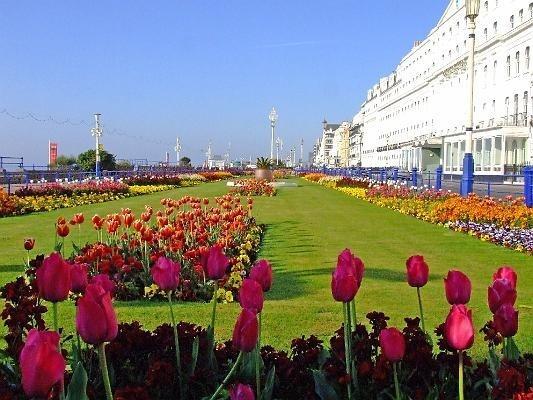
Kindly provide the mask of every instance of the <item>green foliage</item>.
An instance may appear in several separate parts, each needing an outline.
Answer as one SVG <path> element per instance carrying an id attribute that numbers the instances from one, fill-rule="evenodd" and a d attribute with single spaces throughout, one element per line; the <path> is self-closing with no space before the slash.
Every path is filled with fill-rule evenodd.
<path id="1" fill-rule="evenodd" d="M 116 170 L 123 171 L 129 171 L 133 170 L 133 165 L 127 160 L 121 160 L 116 163 Z"/>
<path id="2" fill-rule="evenodd" d="M 87 171 L 94 171 L 96 162 L 96 152 L 93 148 L 82 153 L 78 157 L 78 164 L 82 170 Z M 101 170 L 116 170 L 116 161 L 114 155 L 104 150 L 100 151 Z"/>
<path id="3" fill-rule="evenodd" d="M 258 169 L 271 169 L 271 168 L 273 165 L 273 163 L 271 159 L 263 157 L 258 157 L 256 163 Z"/>
<path id="4" fill-rule="evenodd" d="M 56 161 L 55 166 L 60 167 L 75 165 L 77 162 L 77 158 L 74 156 L 59 155 Z"/>
<path id="5" fill-rule="evenodd" d="M 180 159 L 179 165 L 185 167 L 190 167 L 191 165 L 191 160 L 190 158 L 185 156 Z"/>

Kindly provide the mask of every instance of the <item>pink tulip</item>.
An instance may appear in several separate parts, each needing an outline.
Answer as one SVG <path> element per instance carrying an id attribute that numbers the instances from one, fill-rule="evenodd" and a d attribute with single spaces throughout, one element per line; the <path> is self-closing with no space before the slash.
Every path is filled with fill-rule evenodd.
<path id="1" fill-rule="evenodd" d="M 489 308 L 494 315 L 503 304 L 507 304 L 514 305 L 517 297 L 516 289 L 513 289 L 512 282 L 506 279 L 496 279 L 488 289 L 488 300 Z"/>
<path id="2" fill-rule="evenodd" d="M 161 290 L 166 291 L 171 291 L 175 290 L 178 286 L 179 282 L 179 276 L 181 268 L 179 263 L 165 257 L 159 257 L 156 262 L 151 269 L 151 273 L 153 281 L 158 285 Z"/>
<path id="3" fill-rule="evenodd" d="M 333 272 L 332 275 L 331 289 L 333 297 L 336 301 L 344 302 L 346 303 L 352 301 L 359 289 L 364 272 L 364 265 L 361 260 L 353 255 L 349 249 L 345 249 L 339 256 L 337 266 Z"/>
<path id="4" fill-rule="evenodd" d="M 252 311 L 256 314 L 261 312 L 263 308 L 263 291 L 261 285 L 252 279 L 244 279 L 241 287 L 239 291 L 239 301 L 242 308 Z"/>
<path id="5" fill-rule="evenodd" d="M 471 283 L 468 277 L 464 273 L 454 270 L 449 271 L 447 276 L 444 280 L 445 286 L 445 291 L 447 300 L 451 305 L 458 304 L 466 304 L 469 302 L 471 294 Z"/>
<path id="6" fill-rule="evenodd" d="M 239 315 L 234 328 L 232 339 L 233 346 L 238 350 L 244 352 L 251 352 L 256 346 L 258 338 L 258 322 L 255 314 L 251 311 L 243 309 Z"/>
<path id="7" fill-rule="evenodd" d="M 247 385 L 239 383 L 240 384 L 234 385 L 236 386 L 231 387 L 229 392 L 231 400 L 254 400 L 255 396 L 253 391 L 249 385 Z"/>
<path id="8" fill-rule="evenodd" d="M 393 362 L 398 362 L 404 357 L 406 345 L 404 336 L 402 332 L 395 328 L 386 328 L 381 330 L 379 337 L 379 341 L 382 353 L 388 361 Z"/>
<path id="9" fill-rule="evenodd" d="M 71 286 L 71 267 L 63 259 L 59 253 L 53 252 L 49 257 L 45 258 L 41 266 L 37 269 L 36 274 L 37 284 L 39 292 L 39 296 L 44 299 L 51 302 L 59 302 L 67 299 Z"/>
<path id="10" fill-rule="evenodd" d="M 256 262 L 256 263 L 252 268 L 249 277 L 254 280 L 260 284 L 264 292 L 268 292 L 272 286 L 273 276 L 272 270 L 271 266 L 267 260 L 262 259 Z"/>
<path id="11" fill-rule="evenodd" d="M 453 349 L 462 351 L 471 347 L 474 341 L 474 329 L 472 319 L 472 313 L 463 303 L 458 305 L 453 305 L 447 318 L 445 324 L 445 338 L 447 342 Z"/>
<path id="12" fill-rule="evenodd" d="M 215 245 L 210 248 L 208 253 L 206 257 L 202 259 L 204 269 L 210 279 L 217 280 L 222 278 L 225 274 L 230 261 L 225 255 L 222 249 L 219 245 Z"/>
<path id="13" fill-rule="evenodd" d="M 95 284 L 89 284 L 86 288 L 85 295 L 78 300 L 76 316 L 76 327 L 79 334 L 86 343 L 97 345 L 113 340 L 116 336 L 118 332 L 118 325 L 115 311 L 112 304 L 110 293 L 105 290 L 102 286 Z"/>
<path id="14" fill-rule="evenodd" d="M 49 331 L 40 331 L 36 329 L 31 329 L 28 334 L 26 342 L 20 354 L 19 362 L 22 379 L 22 384 L 25 394 L 30 398 L 47 398 L 52 387 L 63 380 L 65 368 L 65 361 L 60 351 L 59 346 L 60 337 L 57 332 Z"/>
<path id="15" fill-rule="evenodd" d="M 424 260 L 423 256 L 415 255 L 408 258 L 406 262 L 407 272 L 407 278 L 408 284 L 412 287 L 423 287 L 428 282 L 429 274 L 429 268 L 427 264 Z"/>
<path id="16" fill-rule="evenodd" d="M 90 281 L 90 284 L 93 284 L 101 286 L 106 292 L 110 293 L 111 296 L 113 296 L 116 289 L 116 283 L 110 279 L 108 275 L 106 274 L 100 274 L 93 276 Z"/>
<path id="17" fill-rule="evenodd" d="M 75 264 L 71 266 L 71 291 L 74 293 L 83 293 L 88 283 L 88 264 Z"/>
<path id="18" fill-rule="evenodd" d="M 512 287 L 516 290 L 517 282 L 517 275 L 515 271 L 511 267 L 507 266 L 501 266 L 493 276 L 493 281 L 497 280 L 498 279 L 506 279 L 510 282 Z"/>
<path id="19" fill-rule="evenodd" d="M 494 315 L 494 323 L 497 331 L 501 333 L 503 337 L 512 337 L 517 333 L 518 329 L 518 312 L 512 304 L 506 303 L 500 307 Z"/>

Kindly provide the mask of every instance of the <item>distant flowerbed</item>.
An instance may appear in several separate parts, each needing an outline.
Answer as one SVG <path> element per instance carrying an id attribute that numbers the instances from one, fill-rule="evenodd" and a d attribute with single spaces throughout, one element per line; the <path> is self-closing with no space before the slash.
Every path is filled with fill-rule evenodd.
<path id="1" fill-rule="evenodd" d="M 234 193 L 244 196 L 275 196 L 277 193 L 276 189 L 265 180 L 260 179 L 260 180 L 251 178 L 253 179 L 247 179 L 239 180 L 235 181 L 235 186 L 230 190 Z"/>
<path id="2" fill-rule="evenodd" d="M 356 179 L 341 177 L 327 177 L 323 176 L 317 179 L 316 173 L 304 179 L 317 182 L 327 187 L 333 188 L 346 194 L 386 208 L 430 222 L 448 227 L 453 230 L 463 232 L 487 241 L 522 252 L 533 255 L 533 209 L 526 207 L 522 198 L 507 197 L 503 199 L 497 199 L 470 194 L 467 198 L 447 191 L 439 191 L 431 189 L 416 190 L 403 185 L 389 184 L 384 184 L 366 179 Z"/>

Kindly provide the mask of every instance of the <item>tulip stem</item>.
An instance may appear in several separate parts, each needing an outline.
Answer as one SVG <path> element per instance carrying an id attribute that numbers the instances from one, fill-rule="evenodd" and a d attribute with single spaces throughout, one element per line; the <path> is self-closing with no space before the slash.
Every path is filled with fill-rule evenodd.
<path id="1" fill-rule="evenodd" d="M 255 364 L 256 382 L 256 387 L 257 399 L 261 399 L 261 390 L 260 369 L 261 347 L 261 337 L 262 317 L 262 313 L 259 313 L 258 318 L 258 340 L 256 350 Z"/>
<path id="2" fill-rule="evenodd" d="M 215 392 L 210 398 L 210 400 L 215 400 L 218 395 L 229 381 L 235 372 L 237 368 L 241 361 L 243 354 L 242 350 L 238 356 L 234 364 L 223 381 L 219 386 Z"/>
<path id="3" fill-rule="evenodd" d="M 344 334 L 345 354 L 346 372 L 349 378 L 347 384 L 348 399 L 352 399 L 351 386 L 351 350 L 349 338 L 350 338 L 349 325 L 349 320 L 350 316 L 349 309 L 349 304 L 343 302 L 344 322 Z"/>
<path id="4" fill-rule="evenodd" d="M 394 382 L 395 384 L 396 400 L 400 400 L 400 391 L 398 379 L 397 370 L 397 364 L 395 361 L 393 364 Z"/>
<path id="5" fill-rule="evenodd" d="M 211 320 L 211 326 L 213 330 L 213 332 L 214 334 L 215 326 L 216 315 L 217 301 L 218 283 L 215 279 L 214 287 L 213 300 L 213 304 Z"/>
<path id="6" fill-rule="evenodd" d="M 350 304 L 351 304 L 352 324 L 352 330 L 354 331 L 356 330 L 357 322 L 356 306 L 355 301 L 355 297 Z"/>
<path id="7" fill-rule="evenodd" d="M 421 318 L 422 330 L 426 333 L 424 316 L 422 303 L 421 296 L 420 287 L 417 287 L 417 291 L 418 299 L 420 314 Z"/>
<path id="8" fill-rule="evenodd" d="M 172 291 L 168 291 L 168 295 L 169 305 L 172 323 L 174 335 L 175 348 L 177 368 L 178 372 L 178 376 L 180 391 L 180 397 L 183 396 L 183 384 L 182 375 L 181 362 L 180 351 L 179 338 L 178 333 L 177 326 L 173 310 L 172 299 Z"/>
<path id="9" fill-rule="evenodd" d="M 463 352 L 461 349 L 459 352 L 459 400 L 464 400 L 463 378 Z"/>
<path id="10" fill-rule="evenodd" d="M 99 364 L 101 371 L 107 400 L 113 400 L 113 397 L 110 383 L 107 363 L 106 359 L 105 348 L 105 343 L 101 343 L 98 347 L 98 354 Z"/>

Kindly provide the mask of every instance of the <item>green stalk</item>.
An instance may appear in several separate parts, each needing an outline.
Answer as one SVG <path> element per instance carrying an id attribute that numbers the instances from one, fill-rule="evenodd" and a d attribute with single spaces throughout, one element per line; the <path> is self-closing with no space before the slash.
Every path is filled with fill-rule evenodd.
<path id="1" fill-rule="evenodd" d="M 178 376 L 180 391 L 180 398 L 183 394 L 183 385 L 180 353 L 179 338 L 178 333 L 177 326 L 173 310 L 172 301 L 172 292 L 168 290 L 168 295 L 169 305 L 172 323 L 174 334 L 175 348 Z"/>
<path id="2" fill-rule="evenodd" d="M 351 351 L 349 343 L 349 326 L 348 322 L 349 318 L 349 303 L 343 303 L 344 323 L 344 334 L 345 352 L 345 356 L 346 370 L 347 374 L 350 378 L 350 380 L 347 385 L 348 399 L 352 399 L 351 387 Z"/>
<path id="3" fill-rule="evenodd" d="M 235 372 L 242 359 L 243 354 L 242 350 L 238 356 L 235 362 L 235 363 L 223 381 L 219 386 L 212 396 L 211 395 L 210 400 L 215 400 L 218 395 L 229 381 Z"/>
<path id="4" fill-rule="evenodd" d="M 395 361 L 393 364 L 394 379 L 396 396 L 396 400 L 400 400 L 400 391 L 398 379 L 397 370 L 397 364 Z"/>
<path id="5" fill-rule="evenodd" d="M 355 298 L 354 298 L 350 304 L 351 304 L 352 323 L 352 329 L 354 332 L 356 331 L 357 321 L 356 307 Z"/>
<path id="6" fill-rule="evenodd" d="M 417 286 L 417 291 L 419 307 L 421 319 L 422 326 L 422 330 L 426 333 L 424 316 L 422 303 L 421 298 L 420 288 L 418 287 Z"/>
<path id="7" fill-rule="evenodd" d="M 261 347 L 261 337 L 262 317 L 262 313 L 259 313 L 258 324 L 258 340 L 256 348 L 255 360 L 256 380 L 256 387 L 257 399 L 261 399 L 261 392 L 260 369 Z"/>
<path id="8" fill-rule="evenodd" d="M 213 330 L 213 332 L 214 334 L 215 326 L 216 315 L 217 301 L 218 281 L 215 280 L 214 286 L 213 301 L 213 305 L 211 321 L 211 326 Z"/>
<path id="9" fill-rule="evenodd" d="M 105 352 L 105 343 L 101 343 L 97 348 L 98 350 L 98 354 L 99 364 L 101 371 L 107 400 L 113 400 L 113 397 L 111 389 L 107 364 Z"/>
<path id="10" fill-rule="evenodd" d="M 464 396 L 463 377 L 463 352 L 459 350 L 459 396 L 459 400 L 464 400 Z"/>

